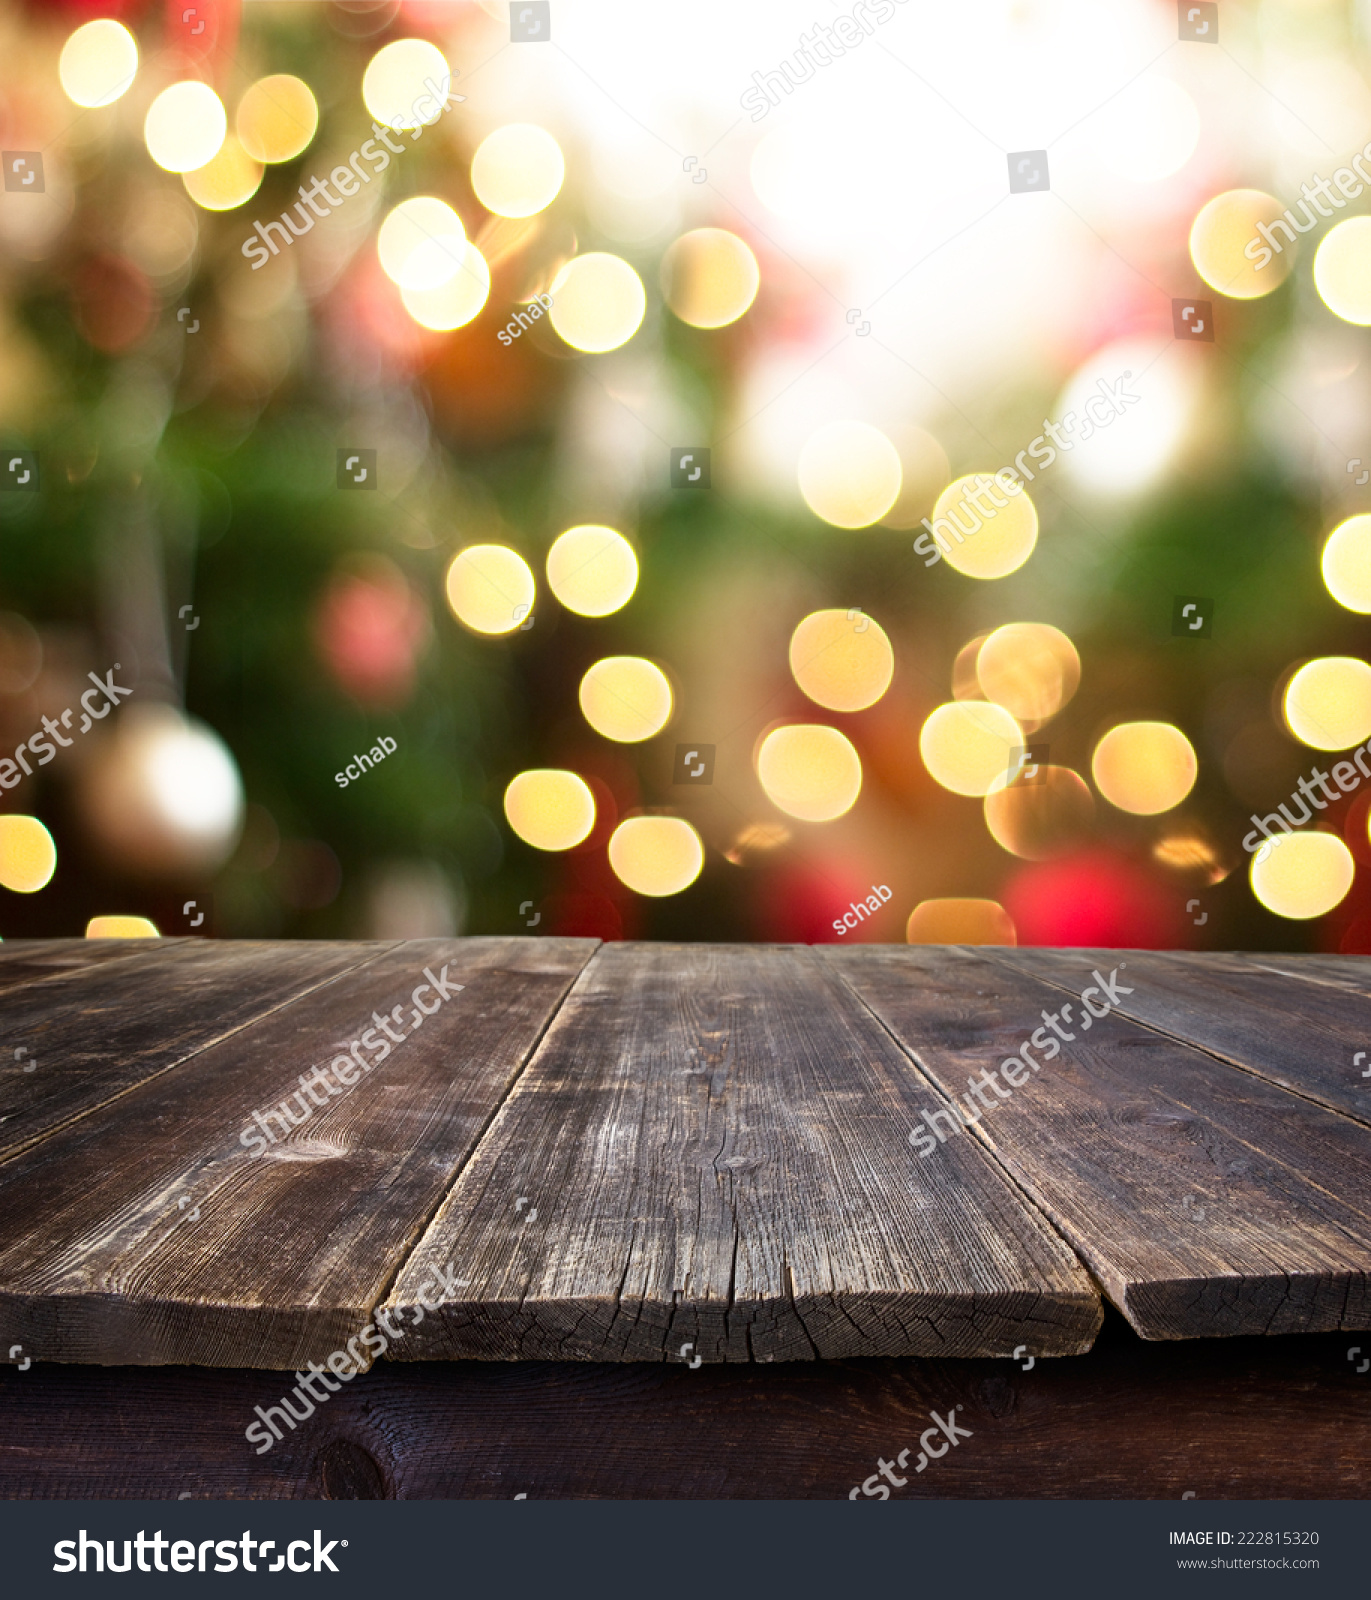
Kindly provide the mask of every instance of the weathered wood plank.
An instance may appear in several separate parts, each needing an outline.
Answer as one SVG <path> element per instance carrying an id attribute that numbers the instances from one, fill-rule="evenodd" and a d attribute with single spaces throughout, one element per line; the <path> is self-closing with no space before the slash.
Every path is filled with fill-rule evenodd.
<path id="1" fill-rule="evenodd" d="M 0 1060 L 0 1161 L 35 1143 L 53 1130 L 163 1072 L 254 1019 L 391 948 L 388 944 L 214 942 L 189 939 L 170 944 L 153 941 L 123 941 L 157 947 L 145 955 L 80 967 L 3 994 L 6 1060 Z"/>
<path id="2" fill-rule="evenodd" d="M 405 1252 L 421 1231 L 593 947 L 594 940 L 492 939 L 410 942 L 385 952 L 65 1128 L 0 1168 L 0 1325 L 40 1362 L 189 1363 L 276 1367 L 323 1359 L 359 1334 Z M 310 1114 L 288 1133 L 284 1116 L 265 1121 L 276 1141 L 270 1145 L 253 1118 L 299 1091 L 293 1112 Z M 440 1005 L 424 968 L 449 985 L 466 984 Z M 398 1033 L 384 1060 L 375 1014 Z M 350 1067 L 348 1047 L 369 1032 L 376 1043 L 362 1042 Z M 318 1106 L 300 1085 L 304 1073 L 313 1078 Z"/>
<path id="3" fill-rule="evenodd" d="M 0 991 L 67 972 L 81 970 L 138 957 L 155 959 L 167 949 L 197 942 L 189 939 L 110 939 L 55 938 L 5 940 L 0 945 Z"/>
<path id="4" fill-rule="evenodd" d="M 1112 1314 L 1090 1354 L 1022 1367 L 1013 1361 L 865 1360 L 738 1365 L 439 1362 L 394 1366 L 385 1361 L 347 1384 L 264 1455 L 245 1439 L 245 1428 L 295 1382 L 293 1374 L 181 1368 L 0 1368 L 0 1497 L 22 1499 L 513 1499 L 842 1499 L 919 1439 L 934 1411 L 972 1433 L 918 1475 L 910 1469 L 891 1499 L 1116 1499 L 1287 1500 L 1365 1497 L 1371 1432 L 1367 1382 L 1346 1359 L 1347 1338 L 1324 1335 L 1146 1344 Z"/>
<path id="5" fill-rule="evenodd" d="M 438 1266 L 450 1262 L 470 1283 L 389 1354 L 398 1358 L 637 1360 L 770 1361 L 878 1354 L 1073 1352 L 1089 1347 L 1101 1315 L 1094 1287 L 1059 1240 L 969 1140 L 935 1171 L 919 1167 L 904 1140 L 924 1088 L 874 1020 L 806 948 L 609 944 L 584 971 L 526 1073 L 399 1276 L 388 1305 L 407 1313 Z"/>
<path id="6" fill-rule="evenodd" d="M 1092 967 L 1126 958 L 1133 993 L 1120 999 L 1119 1012 L 1366 1123 L 1371 1123 L 1371 1028 L 1371 998 L 1339 985 L 1310 981 L 1300 973 L 1299 958 L 1289 958 L 1285 971 L 1216 953 L 1167 954 L 1145 951 L 1023 949 L 997 951 L 992 958 L 1079 993 Z M 1353 1065 L 1359 1049 L 1365 1061 Z"/>
<path id="7" fill-rule="evenodd" d="M 962 1097 L 974 1135 L 1048 1212 L 1114 1302 L 1146 1339 L 1370 1328 L 1371 1324 L 1371 1140 L 1363 1126 L 1117 1015 L 1080 1025 L 1078 1005 L 1053 986 L 994 956 L 956 948 L 875 946 L 824 953 L 948 1097 Z M 1048 1012 L 1072 1038 L 1053 1059 L 1038 1045 L 1039 1070 L 976 1121 L 977 1103 L 963 1085 L 1001 1063 L 1036 1031 L 1045 1037 Z M 965 1140 L 949 1133 L 919 1164 L 934 1167 Z M 1133 978 L 1125 957 L 1114 951 L 1105 975 L 1117 965 L 1124 986 Z M 1078 954 L 1080 985 L 1092 984 L 1091 963 Z M 946 1114 L 947 1099 L 919 1108 Z"/>

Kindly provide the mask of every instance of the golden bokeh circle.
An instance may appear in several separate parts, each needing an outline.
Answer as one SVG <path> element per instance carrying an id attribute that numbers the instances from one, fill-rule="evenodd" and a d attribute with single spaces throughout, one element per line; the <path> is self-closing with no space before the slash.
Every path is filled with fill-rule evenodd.
<path id="1" fill-rule="evenodd" d="M 428 41 L 415 38 L 394 40 L 380 49 L 365 68 L 362 81 L 362 97 L 368 111 L 381 125 L 394 129 L 409 129 L 436 121 L 442 110 L 435 110 L 420 116 L 417 110 L 418 103 L 426 99 L 433 105 L 434 97 L 426 82 L 431 79 L 440 92 L 446 93 L 451 76 L 449 64 L 440 50 Z"/>
<path id="2" fill-rule="evenodd" d="M 906 925 L 906 942 L 910 944 L 1017 945 L 1017 933 L 1012 918 L 997 901 L 978 898 L 942 898 L 922 901 L 911 912 Z"/>
<path id="3" fill-rule="evenodd" d="M 1322 554 L 1321 569 L 1324 582 L 1333 599 L 1347 609 L 1362 614 L 1371 614 L 1371 514 L 1361 513 L 1347 518 L 1330 532 Z"/>
<path id="4" fill-rule="evenodd" d="M 66 40 L 59 58 L 58 75 L 64 93 L 76 104 L 86 108 L 107 106 L 119 100 L 133 83 L 139 65 L 139 53 L 135 38 L 125 26 L 115 19 L 101 18 L 79 26 Z"/>
<path id="5" fill-rule="evenodd" d="M 968 474 L 955 479 L 938 495 L 930 520 L 935 530 L 934 541 L 948 564 L 963 575 L 988 581 L 1004 577 L 1021 567 L 1033 553 L 1038 537 L 1038 516 L 1029 495 L 1021 488 L 1008 493 L 1002 484 L 988 474 Z"/>
<path id="6" fill-rule="evenodd" d="M 151 158 L 165 170 L 180 174 L 204 167 L 214 158 L 227 136 L 227 116 L 219 97 L 209 85 L 197 80 L 185 80 L 166 87 L 152 102 L 144 120 L 144 141 Z"/>
<path id="7" fill-rule="evenodd" d="M 996 786 L 984 799 L 984 816 L 989 833 L 1003 849 L 1019 858 L 1036 861 L 1053 859 L 1073 850 L 1090 827 L 1094 816 L 1094 801 L 1088 786 L 1078 774 L 1066 767 L 1046 765 L 1024 778 Z"/>
<path id="8" fill-rule="evenodd" d="M 1139 815 L 1154 815 L 1173 808 L 1188 796 L 1198 776 L 1198 763 L 1193 747 L 1182 731 L 1167 722 L 1139 721 L 1115 725 L 1098 743 L 1092 757 L 1092 776 L 1102 796 L 1117 808 Z"/>
<path id="9" fill-rule="evenodd" d="M 882 627 L 863 613 L 832 609 L 814 612 L 802 620 L 792 634 L 789 647 L 789 665 L 796 684 L 808 698 L 827 709 L 851 713 L 875 704 L 889 688 L 894 668 L 893 649 Z"/>
<path id="10" fill-rule="evenodd" d="M 246 90 L 239 103 L 235 116 L 235 127 L 238 139 L 249 156 L 259 163 L 270 164 L 283 163 L 302 153 L 314 138 L 319 122 L 319 108 L 314 95 L 307 84 L 291 74 L 276 74 L 258 80 Z"/>
<path id="11" fill-rule="evenodd" d="M 546 130 L 534 124 L 509 124 L 487 135 L 473 155 L 470 172 L 473 190 L 486 211 L 513 219 L 537 214 L 548 206 L 561 189 L 565 175 L 565 161 L 558 141 Z"/>
<path id="12" fill-rule="evenodd" d="M 535 579 L 527 563 L 514 551 L 504 546 L 485 544 L 470 546 L 460 552 L 449 566 L 445 581 L 446 598 L 455 617 L 474 632 L 486 635 L 502 635 L 518 629 L 531 610 L 536 592 Z"/>
<path id="13" fill-rule="evenodd" d="M 608 845 L 608 857 L 612 869 L 619 880 L 635 893 L 658 898 L 681 893 L 698 878 L 704 863 L 704 848 L 699 835 L 689 823 L 680 818 L 664 816 L 639 816 L 626 819 L 615 828 Z"/>
<path id="14" fill-rule="evenodd" d="M 626 261 L 607 252 L 593 252 L 571 258 L 558 272 L 548 292 L 553 303 L 548 314 L 557 333 L 567 345 L 585 353 L 603 353 L 624 345 L 637 331 L 646 312 L 646 294 L 640 277 Z"/>
<path id="15" fill-rule="evenodd" d="M 774 729 L 762 739 L 756 756 L 757 775 L 770 802 L 791 817 L 810 822 L 830 822 L 850 810 L 861 790 L 862 770 L 857 750 L 840 731 L 821 724 L 789 724 Z"/>
<path id="16" fill-rule="evenodd" d="M 152 921 L 144 917 L 135 915 L 98 915 L 88 921 L 85 931 L 85 938 L 136 938 L 161 937 L 160 931 Z"/>
<path id="17" fill-rule="evenodd" d="M 1250 868 L 1250 883 L 1254 896 L 1268 911 L 1290 920 L 1308 920 L 1325 914 L 1341 902 L 1351 888 L 1355 873 L 1355 862 L 1349 849 L 1338 836 L 1318 829 L 1275 836 L 1256 852 Z"/>
<path id="18" fill-rule="evenodd" d="M 664 253 L 660 269 L 660 283 L 666 303 L 677 317 L 691 326 L 706 329 L 720 328 L 738 320 L 752 305 L 760 284 L 760 270 L 752 250 L 736 235 L 720 228 L 700 228 L 677 238 Z"/>
<path id="19" fill-rule="evenodd" d="M 1279 255 L 1269 250 L 1257 232 L 1258 224 L 1270 224 L 1285 211 L 1276 197 L 1255 189 L 1235 189 L 1213 197 L 1197 213 L 1189 237 L 1189 251 L 1196 270 L 1206 284 L 1229 298 L 1252 299 L 1268 294 L 1281 285 L 1293 266 L 1294 253 L 1288 244 Z M 1263 249 L 1270 257 L 1263 266 L 1257 263 Z M 1259 247 L 1247 253 L 1254 239 Z"/>
<path id="20" fill-rule="evenodd" d="M 1345 321 L 1360 326 L 1371 325 L 1371 217 L 1361 215 L 1338 222 L 1322 239 L 1315 254 L 1313 276 L 1316 289 L 1330 310 Z"/>
<path id="21" fill-rule="evenodd" d="M 578 774 L 564 769 L 531 769 L 517 774 L 507 787 L 504 798 L 504 811 L 510 826 L 519 838 L 536 849 L 552 852 L 568 850 L 583 842 L 593 829 L 597 817 L 593 792 Z"/>
<path id="22" fill-rule="evenodd" d="M 445 284 L 460 272 L 466 259 L 467 240 L 461 218 L 447 202 L 432 196 L 413 196 L 394 207 L 384 220 L 377 234 L 377 255 L 384 272 L 399 288 L 425 292 Z"/>
<path id="23" fill-rule="evenodd" d="M 57 857 L 55 844 L 47 828 L 36 817 L 14 814 L 0 815 L 0 886 L 17 893 L 34 893 L 46 886 L 55 872 Z"/>
<path id="24" fill-rule="evenodd" d="M 1061 630 L 1043 623 L 1011 623 L 994 630 L 983 642 L 974 662 L 977 681 L 985 698 L 1006 708 L 1025 727 L 1037 727 L 1055 715 L 1073 696 L 1080 682 L 1080 658 L 1071 640 Z"/>
<path id="25" fill-rule="evenodd" d="M 242 205 L 256 193 L 261 184 L 264 168 L 247 153 L 235 135 L 229 133 L 214 158 L 204 167 L 182 174 L 182 182 L 191 199 L 204 210 L 227 211 Z"/>
<path id="26" fill-rule="evenodd" d="M 879 521 L 897 501 L 903 481 L 900 457 L 893 443 L 877 428 L 855 419 L 828 422 L 813 433 L 801 451 L 798 466 L 798 485 L 806 504 L 815 515 L 834 526 L 849 529 L 869 526 Z"/>
<path id="27" fill-rule="evenodd" d="M 401 288 L 400 297 L 409 315 L 419 324 L 434 331 L 447 332 L 468 324 L 479 314 L 488 300 L 491 282 L 489 266 L 475 245 L 468 240 L 461 249 L 461 264 L 453 276 L 435 286 L 427 288 Z"/>
<path id="28" fill-rule="evenodd" d="M 1024 745 L 1022 729 L 1010 712 L 997 704 L 966 699 L 949 702 L 935 709 L 924 722 L 919 739 L 920 755 L 928 772 L 941 786 L 961 795 L 981 797 L 1008 780 L 1012 768 L 1017 771 L 1014 752 Z"/>
<path id="29" fill-rule="evenodd" d="M 1306 663 L 1293 674 L 1284 694 L 1282 709 L 1289 731 L 1301 742 L 1315 749 L 1331 751 L 1349 749 L 1371 736 L 1371 666 L 1355 657 L 1322 657 Z"/>
<path id="30" fill-rule="evenodd" d="M 563 532 L 549 549 L 546 566 L 549 585 L 560 604 L 579 615 L 598 618 L 612 614 L 622 608 L 632 596 L 638 582 L 639 568 L 633 548 L 619 532 L 601 525 L 578 525 Z"/>
<path id="31" fill-rule="evenodd" d="M 667 725 L 673 710 L 673 695 L 667 676 L 652 662 L 640 657 L 618 656 L 600 659 L 585 674 L 579 687 L 579 701 L 582 712 L 590 726 L 604 737 L 618 742 L 636 743 L 655 736 Z"/>

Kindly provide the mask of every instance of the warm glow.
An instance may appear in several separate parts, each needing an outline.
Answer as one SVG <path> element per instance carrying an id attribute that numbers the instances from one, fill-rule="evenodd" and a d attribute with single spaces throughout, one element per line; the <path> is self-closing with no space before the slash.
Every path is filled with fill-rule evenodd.
<path id="1" fill-rule="evenodd" d="M 1371 514 L 1361 513 L 1348 518 L 1335 528 L 1325 544 L 1321 565 L 1324 582 L 1331 596 L 1345 608 L 1363 614 L 1371 614 Z"/>
<path id="2" fill-rule="evenodd" d="M 983 642 L 974 667 L 983 696 L 1009 710 L 1024 727 L 1037 727 L 1057 713 L 1072 698 L 1080 682 L 1080 659 L 1071 639 L 1053 626 L 1037 623 L 1011 623 L 997 629 Z"/>
<path id="3" fill-rule="evenodd" d="M 513 831 L 525 842 L 537 849 L 547 851 L 565 851 L 584 841 L 592 831 L 596 816 L 595 799 L 588 785 L 574 772 L 555 769 L 537 769 L 519 773 L 507 787 L 504 798 L 505 815 Z"/>
<path id="4" fill-rule="evenodd" d="M 1371 216 L 1356 216 L 1338 223 L 1325 235 L 1315 255 L 1313 274 L 1316 289 L 1328 308 L 1345 321 L 1362 326 L 1371 325 Z"/>
<path id="5" fill-rule="evenodd" d="M 1097 788 L 1112 805 L 1134 814 L 1153 815 L 1177 806 L 1192 790 L 1198 770 L 1194 749 L 1184 734 L 1170 723 L 1142 721 L 1117 725 L 1100 740 L 1092 758 L 1092 772 Z"/>
<path id="6" fill-rule="evenodd" d="M 447 60 L 436 46 L 424 40 L 409 38 L 386 44 L 369 62 L 362 79 L 362 97 L 368 112 L 380 123 L 393 129 L 407 129 L 431 123 L 441 115 L 441 106 L 424 80 L 429 79 L 442 95 L 448 92 L 451 74 Z M 419 111 L 419 103 L 426 100 L 427 104 Z"/>
<path id="7" fill-rule="evenodd" d="M 1030 779 L 1021 778 L 1012 783 L 999 785 L 984 798 L 984 815 L 988 831 L 1002 848 L 1021 859 L 1044 861 L 1065 854 L 1078 845 L 1094 818 L 1094 801 L 1086 782 L 1069 768 L 1047 765 L 1034 772 Z"/>
<path id="8" fill-rule="evenodd" d="M 288 74 L 277 74 L 258 80 L 244 94 L 238 105 L 235 120 L 236 133 L 247 153 L 259 163 L 283 163 L 302 153 L 314 138 L 319 122 L 318 105 L 310 88 L 300 79 Z"/>
<path id="9" fill-rule="evenodd" d="M 680 893 L 698 878 L 704 864 L 704 849 L 699 834 L 684 819 L 662 816 L 640 816 L 627 819 L 614 830 L 608 845 L 609 862 L 616 876 L 631 890 L 642 895 L 662 897 Z"/>
<path id="10" fill-rule="evenodd" d="M 756 756 L 759 781 L 769 800 L 787 814 L 803 821 L 820 822 L 833 820 L 850 810 L 860 792 L 863 772 L 857 751 L 843 734 L 827 725 L 803 724 L 778 727 L 764 737 Z"/>
<path id="11" fill-rule="evenodd" d="M 604 737 L 624 743 L 640 742 L 657 734 L 669 721 L 673 708 L 672 690 L 665 674 L 652 662 L 637 657 L 621 656 L 605 658 L 594 664 L 583 677 L 579 692 L 580 705 L 587 722 Z"/>
<path id="12" fill-rule="evenodd" d="M 542 128 L 532 124 L 510 124 L 488 135 L 475 152 L 470 171 L 472 186 L 483 207 L 495 214 L 512 218 L 528 217 L 542 211 L 560 191 L 565 175 L 565 160 L 556 139 Z"/>
<path id="13" fill-rule="evenodd" d="M 1197 272 L 1208 286 L 1227 296 L 1240 299 L 1253 299 L 1270 293 L 1282 283 L 1294 264 L 1294 252 L 1289 247 L 1260 267 L 1245 251 L 1254 238 L 1262 248 L 1253 252 L 1259 262 L 1266 247 L 1257 233 L 1258 223 L 1269 224 L 1283 213 L 1284 207 L 1272 196 L 1260 190 L 1238 189 L 1215 196 L 1199 211 L 1192 226 L 1189 242 L 1191 257 Z M 1284 241 L 1284 230 L 1274 230 L 1278 240 Z"/>
<path id="14" fill-rule="evenodd" d="M 1255 853 L 1250 870 L 1251 887 L 1257 900 L 1276 915 L 1293 920 L 1305 920 L 1325 914 L 1341 902 L 1351 888 L 1355 871 L 1354 859 L 1343 841 L 1331 833 L 1314 830 L 1278 835 Z"/>
<path id="15" fill-rule="evenodd" d="M 262 181 L 263 167 L 246 152 L 236 137 L 230 133 L 225 139 L 217 154 L 207 165 L 192 172 L 183 173 L 182 181 L 190 197 L 205 210 L 226 211 L 242 205 L 256 193 Z"/>
<path id="16" fill-rule="evenodd" d="M 1203 877 L 1207 884 L 1212 885 L 1224 880 L 1231 870 L 1221 859 L 1210 842 L 1197 833 L 1183 831 L 1160 838 L 1152 849 L 1153 858 L 1170 869 Z"/>
<path id="17" fill-rule="evenodd" d="M 45 887 L 54 874 L 57 858 L 55 844 L 46 827 L 31 815 L 0 815 L 0 884 L 6 889 L 20 893 L 33 893 Z"/>
<path id="18" fill-rule="evenodd" d="M 134 81 L 139 59 L 136 41 L 126 27 L 112 19 L 98 19 L 77 28 L 66 41 L 59 59 L 58 74 L 63 91 L 75 104 L 88 108 L 110 105 L 121 98 Z"/>
<path id="19" fill-rule="evenodd" d="M 810 699 L 827 709 L 848 712 L 864 709 L 879 700 L 889 686 L 893 675 L 893 653 L 888 637 L 879 625 L 859 611 L 855 616 L 836 608 L 812 613 L 796 627 L 789 645 L 789 666 L 796 683 Z"/>
<path id="20" fill-rule="evenodd" d="M 1038 536 L 1038 516 L 1027 492 L 1010 484 L 1008 489 L 987 473 L 955 478 L 938 497 L 930 520 L 934 529 L 932 539 L 949 565 L 966 576 L 987 580 L 1002 578 L 1022 566 L 1033 552 Z M 922 553 L 931 554 L 925 545 Z"/>
<path id="21" fill-rule="evenodd" d="M 1017 937 L 1014 923 L 1003 907 L 993 900 L 969 898 L 945 898 L 922 901 L 910 914 L 906 928 L 906 943 L 915 944 L 1017 945 Z"/>
<path id="22" fill-rule="evenodd" d="M 669 307 L 682 321 L 699 328 L 716 329 L 738 320 L 753 304 L 760 282 L 760 270 L 751 249 L 736 235 L 718 228 L 701 228 L 676 239 L 663 256 L 660 272 L 661 289 Z"/>
<path id="23" fill-rule="evenodd" d="M 1173 174 L 1186 164 L 1195 150 L 1201 130 L 1201 119 L 1194 102 L 1182 87 L 1169 78 L 1145 75 L 1111 98 L 1092 122 L 1092 133 L 1103 165 L 1119 176 L 1134 182 L 1154 183 Z"/>
<path id="24" fill-rule="evenodd" d="M 630 265 L 617 256 L 599 251 L 575 257 L 562 267 L 548 291 L 553 302 L 549 315 L 555 330 L 568 345 L 586 353 L 602 353 L 622 346 L 636 333 L 646 312 L 646 296 L 642 281 Z"/>
<path id="25" fill-rule="evenodd" d="M 1008 779 L 1016 748 L 1024 746 L 1024 735 L 1018 723 L 1005 708 L 983 701 L 957 700 L 937 707 L 924 724 L 919 737 L 920 754 L 929 773 L 940 785 L 963 796 L 983 796 Z"/>
<path id="26" fill-rule="evenodd" d="M 484 307 L 489 295 L 491 281 L 489 267 L 475 244 L 468 242 L 461 248 L 461 266 L 450 279 L 432 288 L 401 288 L 401 299 L 410 316 L 421 325 L 435 331 L 451 331 L 472 321 Z"/>
<path id="27" fill-rule="evenodd" d="M 901 491 L 902 473 L 899 455 L 891 441 L 876 428 L 857 420 L 828 422 L 811 436 L 800 454 L 798 469 L 799 490 L 813 514 L 840 528 L 866 527 L 877 522 L 893 507 Z"/>
<path id="28" fill-rule="evenodd" d="M 1283 710 L 1287 726 L 1296 738 L 1315 749 L 1333 751 L 1349 749 L 1371 736 L 1371 666 L 1356 657 L 1327 657 L 1308 662 L 1292 676 L 1284 695 Z"/>
<path id="29" fill-rule="evenodd" d="M 144 140 L 151 158 L 166 171 L 184 173 L 204 167 L 213 159 L 224 142 L 227 132 L 227 118 L 223 105 L 212 88 L 196 79 L 172 84 L 155 98 L 147 113 L 144 124 Z"/>
<path id="30" fill-rule="evenodd" d="M 536 592 L 535 580 L 527 563 L 515 552 L 502 545 L 473 545 L 460 552 L 448 568 L 445 586 L 449 606 L 459 621 L 475 632 L 491 635 L 505 634 L 518 629 L 530 613 Z"/>
<path id="31" fill-rule="evenodd" d="M 555 596 L 566 608 L 584 617 L 609 616 L 628 602 L 636 587 L 640 570 L 632 546 L 615 530 L 599 525 L 579 525 L 562 533 L 549 549 L 546 567 L 548 582 Z"/>
<path id="32" fill-rule="evenodd" d="M 384 272 L 402 289 L 431 290 L 449 282 L 461 269 L 465 260 L 467 239 L 461 219 L 447 203 L 432 196 L 417 196 L 399 203 L 383 221 L 377 237 L 377 253 Z"/>
<path id="33" fill-rule="evenodd" d="M 160 932 L 154 923 L 144 917 L 132 915 L 104 915 L 91 918 L 85 929 L 85 938 L 138 938 L 161 937 Z"/>

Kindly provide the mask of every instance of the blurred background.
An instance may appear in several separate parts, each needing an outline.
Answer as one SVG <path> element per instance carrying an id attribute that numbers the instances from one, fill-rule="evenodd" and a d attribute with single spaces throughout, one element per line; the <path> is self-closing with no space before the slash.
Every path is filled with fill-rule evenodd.
<path id="1" fill-rule="evenodd" d="M 0 49 L 0 936 L 381 937 L 528 932 L 693 940 L 944 941 L 1371 951 L 1371 786 L 1349 760 L 1307 806 L 1298 787 L 1371 735 L 1371 199 L 1349 165 L 1371 141 L 1371 5 L 1340 0 L 1112 0 L 922 0 L 657 8 L 611 0 L 3 1 Z M 1298 835 L 1265 851 L 1256 825 L 1284 802 Z"/>

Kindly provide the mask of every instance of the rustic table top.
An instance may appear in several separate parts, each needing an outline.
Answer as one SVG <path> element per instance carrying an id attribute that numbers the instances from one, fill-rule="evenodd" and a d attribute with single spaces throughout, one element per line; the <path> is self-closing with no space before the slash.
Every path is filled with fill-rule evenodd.
<path id="1" fill-rule="evenodd" d="M 294 1368 L 352 1346 L 352 1361 L 433 1359 L 760 1362 L 879 1356 L 1073 1355 L 1091 1347 L 1107 1298 L 1147 1340 L 1371 1329 L 1371 959 L 948 947 L 707 946 L 518 937 L 399 942 L 13 941 L 0 946 L 0 1342 L 46 1362 Z"/>

